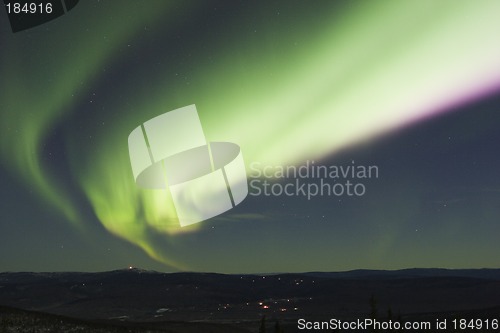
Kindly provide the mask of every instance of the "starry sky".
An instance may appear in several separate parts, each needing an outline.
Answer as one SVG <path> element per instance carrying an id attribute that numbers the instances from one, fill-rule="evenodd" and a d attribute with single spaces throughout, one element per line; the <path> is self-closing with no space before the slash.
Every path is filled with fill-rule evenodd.
<path id="1" fill-rule="evenodd" d="M 236 273 L 328 271 L 422 267 L 464 268 L 499 267 L 500 201 L 500 26 L 498 1 L 318 1 L 251 1 L 85 1 L 59 19 L 13 34 L 4 11 L 0 25 L 0 271 L 99 271 L 132 267 L 165 271 L 201 271 Z M 236 142 L 241 148 L 249 180 L 256 179 L 254 169 L 309 165 L 336 166 L 377 166 L 379 176 L 360 180 L 366 191 L 362 196 L 328 195 L 310 197 L 250 194 L 238 207 L 192 227 L 180 228 L 164 192 L 140 189 L 134 184 L 126 138 L 135 127 L 159 114 L 195 103 L 207 140 Z M 295 182 L 294 177 L 265 179 L 277 186 Z M 320 179 L 300 179 L 309 185 Z M 346 181 L 341 179 L 325 179 L 329 183 Z"/>

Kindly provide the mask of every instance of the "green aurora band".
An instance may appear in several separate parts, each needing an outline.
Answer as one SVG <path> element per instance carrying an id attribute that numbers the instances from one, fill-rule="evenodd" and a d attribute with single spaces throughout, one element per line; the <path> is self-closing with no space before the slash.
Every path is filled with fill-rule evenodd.
<path id="1" fill-rule="evenodd" d="M 41 152 L 48 136 L 66 121 L 64 134 L 71 173 L 88 199 L 97 218 L 108 231 L 138 246 L 154 259 L 179 269 L 190 269 L 163 245 L 158 245 L 159 237 L 174 250 L 178 233 L 198 230 L 202 225 L 180 229 L 172 212 L 172 205 L 164 192 L 137 189 L 131 173 L 127 144 L 128 133 L 140 123 L 169 110 L 196 103 L 208 141 L 232 141 L 240 145 L 247 165 L 254 161 L 264 165 L 300 164 L 309 159 L 318 159 L 416 121 L 420 121 L 496 89 L 500 83 L 500 1 L 480 1 L 458 1 L 350 2 L 339 13 L 330 1 L 312 17 L 285 16 L 286 8 L 278 16 L 275 9 L 247 9 L 254 18 L 257 28 L 251 30 L 246 20 L 228 19 L 223 29 L 232 33 L 215 32 L 179 51 L 192 60 L 177 63 L 159 62 L 154 72 L 131 67 L 129 77 L 116 85 L 115 91 L 100 98 L 102 111 L 90 110 L 86 123 L 77 125 L 75 112 L 107 74 L 104 70 L 127 58 L 125 54 L 130 44 L 140 53 L 144 30 L 161 37 L 161 29 L 179 29 L 179 25 L 197 25 L 190 21 L 190 15 L 204 9 L 173 6 L 173 2 L 155 1 L 146 7 L 125 0 L 99 5 L 99 10 L 83 2 L 70 13 L 47 25 L 12 35 L 4 25 L 0 43 L 2 49 L 0 68 L 2 80 L 0 95 L 1 156 L 4 163 L 79 229 L 85 229 L 81 209 L 42 161 Z M 164 48 L 159 48 L 158 58 L 169 58 Z M 91 137 L 91 142 L 82 143 L 82 136 Z M 93 26 L 85 30 L 90 19 Z"/>

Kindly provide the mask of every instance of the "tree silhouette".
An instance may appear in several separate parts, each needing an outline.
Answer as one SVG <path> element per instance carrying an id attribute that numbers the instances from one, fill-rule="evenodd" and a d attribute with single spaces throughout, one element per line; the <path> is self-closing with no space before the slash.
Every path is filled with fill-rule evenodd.
<path id="1" fill-rule="evenodd" d="M 265 327 L 266 319 L 265 315 L 264 315 L 261 320 L 259 329 L 259 333 L 265 333 L 266 329 Z"/>
<path id="2" fill-rule="evenodd" d="M 376 320 L 378 315 L 377 302 L 375 296 L 372 294 L 369 301 L 370 309 L 370 317 L 371 319 Z M 373 332 L 377 332 L 377 330 L 376 329 L 372 329 Z"/>
<path id="3" fill-rule="evenodd" d="M 279 323 L 279 320 L 276 320 L 275 325 L 275 333 L 284 333 L 284 331 L 281 327 Z"/>
<path id="4" fill-rule="evenodd" d="M 377 303 L 375 296 L 372 294 L 369 301 L 370 307 L 370 318 L 372 319 L 376 319 L 378 314 Z"/>

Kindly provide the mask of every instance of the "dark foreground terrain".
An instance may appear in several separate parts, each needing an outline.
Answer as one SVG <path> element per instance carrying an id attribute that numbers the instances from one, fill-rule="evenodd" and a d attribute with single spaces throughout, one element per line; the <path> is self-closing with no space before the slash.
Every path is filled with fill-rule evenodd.
<path id="1" fill-rule="evenodd" d="M 319 273 L 256 275 L 229 275 L 198 273 L 181 273 L 169 274 L 134 269 L 100 273 L 0 273 L 0 332 L 214 332 L 258 332 L 265 326 L 267 332 L 298 332 L 298 319 L 302 318 L 308 321 L 327 321 L 333 318 L 347 321 L 368 318 L 402 322 L 448 320 L 447 331 L 451 331 L 449 323 L 454 319 L 500 320 L 500 270 L 457 270 L 419 269 L 395 271 L 357 271 L 338 273 Z M 496 332 L 500 330 L 482 326 L 460 331 Z"/>
<path id="2" fill-rule="evenodd" d="M 125 322 L 118 322 L 110 320 L 82 320 L 44 313 L 37 312 L 4 307 L 0 307 L 0 333 L 29 332 L 71 332 L 94 333 L 191 333 L 199 332 L 216 333 L 243 333 L 249 331 L 229 325 L 212 323 L 167 322 L 143 323 Z"/>

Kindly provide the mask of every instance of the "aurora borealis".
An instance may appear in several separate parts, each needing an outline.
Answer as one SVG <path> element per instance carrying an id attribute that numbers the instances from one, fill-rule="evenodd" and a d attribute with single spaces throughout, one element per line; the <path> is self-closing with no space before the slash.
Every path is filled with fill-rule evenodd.
<path id="1" fill-rule="evenodd" d="M 0 269 L 5 270 L 99 270 L 133 266 L 156 269 L 231 272 L 285 272 L 366 268 L 445 267 L 455 268 L 498 267 L 500 220 L 499 94 L 500 90 L 500 1 L 366 1 L 272 2 L 216 1 L 202 2 L 159 1 L 83 1 L 66 15 L 39 27 L 13 34 L 6 19 L 0 20 L 0 146 L 2 175 L 0 231 Z M 239 144 L 249 173 L 252 162 L 261 165 L 301 165 L 312 159 L 326 165 L 359 164 L 379 166 L 380 176 L 368 183 L 366 196 L 359 198 L 248 197 L 238 208 L 184 231 L 172 216 L 172 206 L 164 192 L 138 189 L 133 180 L 127 148 L 127 136 L 137 125 L 167 111 L 195 103 L 208 141 L 230 141 Z"/>

